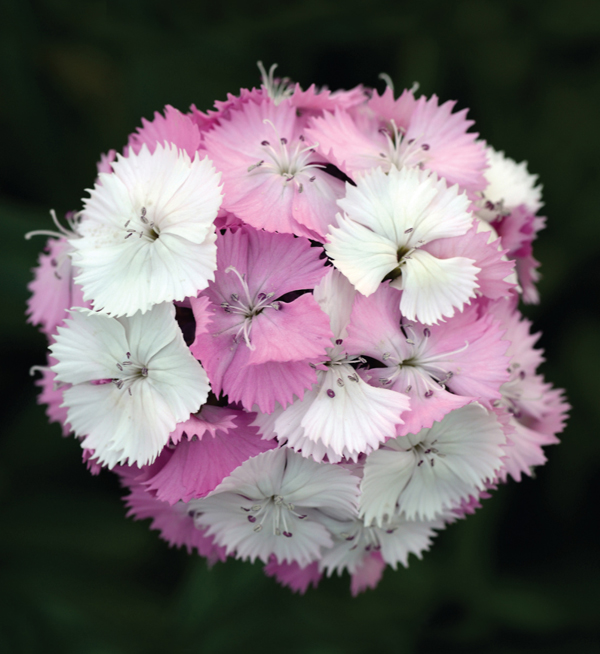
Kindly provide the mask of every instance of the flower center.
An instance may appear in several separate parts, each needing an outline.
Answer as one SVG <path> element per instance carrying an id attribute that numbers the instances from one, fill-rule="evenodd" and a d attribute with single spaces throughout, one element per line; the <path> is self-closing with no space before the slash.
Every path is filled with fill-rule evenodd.
<path id="1" fill-rule="evenodd" d="M 421 143 L 419 139 L 412 138 L 407 140 L 403 128 L 397 126 L 394 120 L 391 120 L 389 124 L 381 127 L 378 131 L 385 139 L 383 146 L 383 151 L 379 152 L 379 157 L 378 162 L 382 159 L 389 163 L 389 167 L 394 166 L 399 169 L 403 167 L 418 167 L 423 170 L 425 163 L 431 158 L 426 154 L 430 149 L 429 143 Z"/>
<path id="2" fill-rule="evenodd" d="M 142 207 L 139 218 L 139 223 L 130 219 L 124 223 L 124 228 L 127 233 L 124 238 L 126 239 L 135 236 L 140 239 L 144 238 L 146 241 L 153 242 L 160 236 L 160 228 L 153 222 L 148 219 L 147 214 L 147 209 Z"/>
<path id="3" fill-rule="evenodd" d="M 229 301 L 224 301 L 220 305 L 226 313 L 240 314 L 244 319 L 234 337 L 236 343 L 242 335 L 248 348 L 252 350 L 255 349 L 250 340 L 250 335 L 253 319 L 268 308 L 278 311 L 282 309 L 282 303 L 277 301 L 271 301 L 275 294 L 274 292 L 267 293 L 259 292 L 254 298 L 245 279 L 245 274 L 240 274 L 238 270 L 233 266 L 229 266 L 225 271 L 227 273 L 232 272 L 237 275 L 242 287 L 243 292 L 246 297 L 241 299 L 238 293 L 234 293 L 230 295 Z"/>
<path id="4" fill-rule="evenodd" d="M 132 395 L 131 387 L 136 381 L 148 377 L 149 371 L 147 365 L 136 363 L 131 360 L 131 353 L 127 351 L 125 360 L 115 364 L 119 371 L 118 375 L 111 379 L 103 380 L 96 380 L 93 384 L 100 385 L 106 383 L 114 383 L 120 391 L 126 389 L 129 395 Z"/>
<path id="5" fill-rule="evenodd" d="M 272 140 L 263 139 L 260 143 L 264 156 L 254 164 L 248 167 L 247 172 L 254 174 L 270 173 L 283 177 L 284 185 L 295 181 L 300 194 L 304 189 L 304 182 L 314 182 L 316 178 L 313 174 L 307 179 L 306 171 L 315 168 L 323 168 L 323 164 L 317 163 L 308 163 L 318 144 L 306 145 L 304 136 L 300 135 L 295 145 L 288 143 L 288 139 L 280 136 L 277 129 L 269 119 L 263 121 L 270 125 L 276 134 Z M 301 175 L 301 179 L 297 178 Z"/>
<path id="6" fill-rule="evenodd" d="M 301 514 L 296 511 L 294 505 L 288 502 L 280 495 L 276 494 L 259 500 L 255 500 L 251 506 L 243 506 L 239 507 L 247 514 L 247 520 L 254 525 L 253 531 L 258 532 L 262 531 L 265 520 L 272 517 L 273 523 L 273 534 L 276 536 L 284 536 L 289 538 L 293 536 L 291 529 L 294 518 L 301 520 L 306 518 L 306 514 Z"/>

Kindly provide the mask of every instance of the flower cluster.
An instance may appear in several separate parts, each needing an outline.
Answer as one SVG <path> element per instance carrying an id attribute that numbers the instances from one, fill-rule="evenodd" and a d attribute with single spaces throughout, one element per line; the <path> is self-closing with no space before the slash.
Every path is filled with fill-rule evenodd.
<path id="1" fill-rule="evenodd" d="M 390 86 L 382 94 L 361 86 L 350 91 L 306 90 L 261 68 L 263 85 L 217 103 L 214 110 L 182 113 L 170 106 L 132 134 L 122 153 L 108 152 L 98 165 L 98 176 L 81 210 L 56 223 L 30 286 L 29 321 L 40 326 L 50 343 L 47 366 L 37 367 L 48 417 L 79 439 L 89 470 L 113 469 L 128 490 L 129 515 L 151 522 L 169 543 L 195 550 L 212 562 L 230 557 L 263 561 L 266 574 L 302 593 L 324 575 L 349 571 L 353 595 L 377 584 L 385 566 L 408 565 L 409 553 L 420 557 L 440 529 L 474 511 L 499 483 L 520 479 L 545 462 L 544 446 L 557 442 L 568 408 L 561 391 L 551 387 L 536 370 L 543 359 L 529 324 L 518 311 L 518 301 L 536 302 L 537 263 L 531 245 L 544 223 L 536 177 L 477 138 L 464 111 L 407 89 L 397 98 Z"/>

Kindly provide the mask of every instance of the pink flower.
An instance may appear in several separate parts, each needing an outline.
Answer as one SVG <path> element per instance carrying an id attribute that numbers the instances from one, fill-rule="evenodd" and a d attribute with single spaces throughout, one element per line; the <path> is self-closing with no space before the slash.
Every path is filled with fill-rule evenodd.
<path id="1" fill-rule="evenodd" d="M 293 591 L 303 595 L 312 583 L 313 588 L 317 588 L 322 577 L 317 560 L 302 568 L 296 561 L 290 563 L 286 562 L 278 562 L 276 557 L 272 556 L 264 568 L 265 574 L 270 577 L 274 577 L 281 585 L 289 587 Z"/>
<path id="2" fill-rule="evenodd" d="M 155 112 L 153 121 L 142 119 L 142 127 L 137 129 L 137 132 L 130 135 L 127 146 L 138 156 L 144 143 L 152 154 L 158 145 L 165 147 L 172 143 L 179 149 L 185 151 L 192 160 L 200 147 L 201 140 L 200 131 L 192 119 L 171 106 L 167 105 L 163 117 L 159 112 Z"/>
<path id="3" fill-rule="evenodd" d="M 53 236 L 47 241 L 45 253 L 40 255 L 38 265 L 34 270 L 34 278 L 27 287 L 33 293 L 27 302 L 28 322 L 40 326 L 42 332 L 50 339 L 55 335 L 57 326 L 62 324 L 67 316 L 67 311 L 73 307 L 91 307 L 90 303 L 83 300 L 83 288 L 73 280 L 78 270 L 72 265 L 71 256 L 73 248 L 65 236 L 74 236 L 59 224 L 53 211 L 53 220 L 64 233 L 41 232 Z M 73 214 L 67 214 L 67 220 L 70 226 L 76 228 L 76 219 Z M 39 232 L 32 232 L 28 236 L 34 235 Z"/>
<path id="4" fill-rule="evenodd" d="M 503 340 L 503 331 L 492 315 L 480 317 L 478 308 L 473 306 L 441 325 L 426 326 L 403 318 L 394 299 L 396 292 L 390 287 L 383 285 L 369 298 L 358 295 L 354 304 L 345 347 L 354 354 L 370 357 L 382 363 L 382 367 L 373 367 L 365 373 L 374 383 L 407 395 L 410 399 L 410 410 L 402 415 L 404 424 L 398 426 L 397 434 L 415 433 L 425 427 L 431 427 L 434 421 L 440 421 L 446 414 L 475 400 L 488 403 L 501 398 L 500 387 L 509 377 L 506 370 L 509 359 L 504 355 L 509 344 Z"/>
<path id="5" fill-rule="evenodd" d="M 188 513 L 185 504 L 179 503 L 173 506 L 157 499 L 147 492 L 135 478 L 138 473 L 130 468 L 119 468 L 115 471 L 120 475 L 122 485 L 129 489 L 130 493 L 124 500 L 129 510 L 127 516 L 139 520 L 151 518 L 150 529 L 159 530 L 161 538 L 168 542 L 170 546 L 185 547 L 189 554 L 195 549 L 198 554 L 207 558 L 209 566 L 219 561 L 225 561 L 226 557 L 224 548 L 215 545 L 213 538 L 207 535 L 205 530 L 197 528 L 192 517 Z"/>
<path id="6" fill-rule="evenodd" d="M 380 166 L 387 172 L 390 168 L 417 167 L 432 171 L 445 178 L 449 185 L 458 183 L 461 187 L 471 192 L 482 190 L 486 184 L 483 172 L 486 166 L 486 157 L 483 145 L 476 140 L 477 134 L 466 131 L 474 122 L 466 120 L 467 109 L 453 114 L 454 102 L 447 102 L 440 106 L 435 95 L 428 101 L 424 96 L 415 101 L 411 91 L 405 91 L 393 107 L 387 90 L 384 103 L 376 95 L 368 104 L 371 113 L 362 112 L 355 117 L 349 113 L 339 110 L 314 119 L 306 133 L 319 144 L 318 151 L 332 160 L 351 178 Z M 383 110 L 383 115 L 378 115 L 378 110 Z"/>
<path id="7" fill-rule="evenodd" d="M 187 502 L 192 499 L 203 497 L 213 490 L 240 465 L 249 458 L 273 448 L 273 443 L 261 440 L 257 428 L 249 426 L 255 415 L 227 408 L 205 405 L 198 414 L 192 414 L 188 420 L 178 424 L 171 437 L 177 444 L 171 447 L 166 447 L 153 465 L 141 473 L 140 477 L 146 489 L 160 500 L 174 504 L 179 501 Z"/>
<path id="8" fill-rule="evenodd" d="M 256 403 L 265 412 L 273 411 L 276 400 L 283 406 L 291 402 L 294 394 L 300 397 L 315 380 L 315 373 L 308 363 L 323 359 L 331 334 L 328 319 L 310 293 L 301 294 L 291 301 L 286 301 L 292 292 L 313 288 L 326 271 L 317 249 L 311 247 L 307 240 L 283 234 L 270 234 L 245 227 L 233 233 L 229 232 L 218 236 L 217 267 L 214 280 L 202 296 L 210 299 L 211 320 L 206 334 L 199 334 L 191 348 L 193 353 L 206 367 L 215 393 L 226 392 L 231 402 L 240 402 L 250 411 Z M 193 308 L 199 300 L 192 298 L 191 303 Z"/>
<path id="9" fill-rule="evenodd" d="M 325 172 L 326 159 L 315 154 L 314 144 L 304 136 L 295 108 L 287 101 L 277 104 L 268 99 L 258 102 L 250 101 L 231 111 L 230 120 L 222 121 L 205 136 L 204 144 L 217 169 L 222 171 L 225 195 L 223 207 L 256 228 L 305 236 L 322 241 L 335 214 L 337 199 L 344 195 L 344 183 Z"/>

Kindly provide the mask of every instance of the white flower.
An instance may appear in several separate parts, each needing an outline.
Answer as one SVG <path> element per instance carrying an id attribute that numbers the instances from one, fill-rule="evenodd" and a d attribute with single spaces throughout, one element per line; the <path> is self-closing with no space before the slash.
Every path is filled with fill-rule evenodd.
<path id="1" fill-rule="evenodd" d="M 198 153 L 192 162 L 188 155 L 171 144 L 158 145 L 152 155 L 144 144 L 137 155 L 131 151 L 128 157 L 117 156 L 112 173 L 100 173 L 98 182 L 86 200 L 78 230 L 78 237 L 70 240 L 75 250 L 73 261 L 82 270 L 76 281 L 84 288 L 84 298 L 92 301 L 95 309 L 115 315 L 132 315 L 139 310 L 145 312 L 154 305 L 166 301 L 181 300 L 207 287 L 216 267 L 216 235 L 213 223 L 222 200 L 219 183 L 220 174 L 216 173 L 208 157 L 200 160 Z"/>
<path id="2" fill-rule="evenodd" d="M 228 554 L 235 552 L 238 558 L 254 560 L 258 558 L 266 563 L 271 555 L 275 555 L 279 562 L 297 562 L 302 568 L 320 557 L 322 548 L 330 547 L 333 543 L 329 530 L 320 521 L 322 515 L 343 522 L 356 516 L 359 479 L 342 467 L 314 462 L 286 448 L 266 452 L 248 460 L 234 471 L 206 498 L 191 501 L 187 504 L 189 513 L 195 513 L 196 525 L 208 528 L 207 535 L 213 536 L 217 544 L 226 547 Z"/>
<path id="3" fill-rule="evenodd" d="M 542 207 L 541 196 L 542 186 L 536 186 L 537 176 L 529 173 L 527 169 L 527 162 L 517 163 L 513 160 L 505 156 L 503 152 L 496 152 L 493 148 L 488 146 L 486 151 L 489 167 L 483 172 L 488 184 L 484 192 L 484 199 L 495 205 L 500 203 L 503 209 L 510 210 L 524 204 L 530 212 L 535 213 Z M 493 216 L 497 215 L 496 211 Z"/>
<path id="4" fill-rule="evenodd" d="M 395 516 L 381 526 L 367 526 L 359 519 L 342 523 L 335 523 L 331 519 L 325 522 L 334 536 L 334 546 L 325 552 L 319 564 L 330 576 L 334 570 L 339 574 L 346 570 L 354 575 L 364 558 L 374 552 L 379 552 L 383 560 L 396 570 L 398 562 L 407 568 L 409 554 L 415 554 L 420 560 L 423 552 L 429 549 L 432 539 L 436 534 L 434 530 L 443 528 L 444 524 L 442 520 L 432 521 L 408 520 L 402 516 Z"/>
<path id="5" fill-rule="evenodd" d="M 495 416 L 478 404 L 473 403 L 450 413 L 432 427 L 423 429 L 416 435 L 410 434 L 387 441 L 382 448 L 370 454 L 366 462 L 361 497 L 360 514 L 368 526 L 374 522 L 380 526 L 393 515 L 404 514 L 407 519 L 432 520 L 485 487 L 485 482 L 494 478 L 501 467 L 506 439 L 502 428 Z"/>
<path id="6" fill-rule="evenodd" d="M 185 420 L 206 401 L 209 385 L 205 371 L 189 352 L 175 318 L 173 305 L 167 303 L 154 306 L 148 313 L 137 313 L 130 318 L 115 318 L 81 309 L 73 309 L 65 327 L 59 327 L 55 343 L 49 348 L 58 362 L 51 368 L 56 374 L 56 381 L 72 384 L 64 393 L 64 404 L 68 409 L 68 419 L 76 435 L 84 438 L 81 446 L 93 450 L 99 463 L 111 467 L 118 463 L 145 465 L 152 462 L 166 444 L 177 423 Z"/>
<path id="7" fill-rule="evenodd" d="M 347 356 L 344 345 L 355 293 L 347 279 L 335 269 L 331 269 L 314 290 L 314 297 L 322 308 L 329 316 L 333 337 L 332 347 L 326 348 L 329 359 L 324 362 L 326 369 L 317 371 L 317 382 L 303 397 L 284 409 L 277 408 L 273 414 L 265 418 L 258 417 L 256 423 L 267 438 L 277 436 L 280 441 L 287 440 L 286 445 L 321 462 L 327 455 L 329 462 L 338 462 L 343 458 L 357 460 L 361 453 L 369 453 L 387 438 L 396 433 L 396 425 L 404 423 L 400 417 L 409 407 L 409 398 L 402 393 L 368 385 L 350 364 L 362 361 L 360 357 Z"/>
<path id="8" fill-rule="evenodd" d="M 469 201 L 464 193 L 459 195 L 457 186 L 448 188 L 445 182 L 425 170 L 392 167 L 387 174 L 378 168 L 358 179 L 356 188 L 347 184 L 346 197 L 337 202 L 346 214 L 337 216 L 339 227 L 330 227 L 329 243 L 324 246 L 337 267 L 364 296 L 375 292 L 382 281 L 389 278 L 393 287 L 403 291 L 400 303 L 401 312 L 409 319 L 428 324 L 436 323 L 444 317 L 453 317 L 456 308 L 460 309 L 475 294 L 477 269 L 472 259 L 461 257 L 440 259 L 430 254 L 424 246 L 435 240 L 464 235 L 472 225 L 472 216 L 468 211 Z"/>

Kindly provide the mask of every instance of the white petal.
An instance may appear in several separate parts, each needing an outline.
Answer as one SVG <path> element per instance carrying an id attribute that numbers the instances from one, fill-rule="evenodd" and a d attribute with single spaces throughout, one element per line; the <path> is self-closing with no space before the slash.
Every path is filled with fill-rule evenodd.
<path id="1" fill-rule="evenodd" d="M 72 258 L 81 271 L 77 278 L 84 291 L 84 299 L 92 301 L 95 308 L 114 315 L 131 315 L 139 310 L 147 311 L 152 305 L 166 301 L 181 300 L 207 287 L 216 267 L 216 236 L 213 222 L 221 201 L 219 177 L 208 159 L 190 161 L 186 153 L 172 145 L 165 148 L 158 146 L 152 155 L 144 145 L 137 156 L 132 151 L 127 158 L 121 157 L 113 164 L 113 173 L 101 175 L 100 184 L 93 189 L 83 211 L 77 237 L 69 240 L 75 251 Z"/>
<path id="2" fill-rule="evenodd" d="M 129 348 L 125 330 L 121 324 L 107 316 L 91 312 L 85 309 L 76 309 L 71 311 L 71 317 L 65 321 L 65 326 L 59 327 L 55 343 L 49 349 L 58 362 L 51 368 L 56 374 L 56 381 L 73 384 L 77 384 L 94 380 L 111 379 L 118 374 L 116 363 L 123 360 Z"/>
<path id="3" fill-rule="evenodd" d="M 386 439 L 395 433 L 395 425 L 403 423 L 399 415 L 408 409 L 409 401 L 407 396 L 390 390 L 372 387 L 362 380 L 349 364 L 335 365 L 325 373 L 320 373 L 321 380 L 319 390 L 303 418 L 301 423 L 308 438 L 314 441 L 320 440 L 340 456 L 345 451 L 369 452 Z M 339 385 L 338 380 L 342 380 L 343 386 Z"/>
<path id="4" fill-rule="evenodd" d="M 173 304 L 156 305 L 149 313 L 118 319 L 83 310 L 73 313 L 73 317 L 59 333 L 52 355 L 59 359 L 53 370 L 72 380 L 73 386 L 64 393 L 64 405 L 76 435 L 84 437 L 83 446 L 93 450 L 98 461 L 109 466 L 126 462 L 142 465 L 152 462 L 165 445 L 176 424 L 185 420 L 205 402 L 210 388 L 205 371 L 191 354 L 175 321 Z M 110 379 L 120 380 L 119 386 Z M 101 367 L 99 351 L 103 355 Z"/>
<path id="5" fill-rule="evenodd" d="M 475 290 L 478 286 L 476 277 L 480 269 L 473 265 L 473 260 L 461 257 L 455 257 L 447 259 L 438 259 L 424 250 L 419 249 L 414 251 L 403 267 L 401 277 L 390 284 L 403 290 L 400 306 L 402 314 L 410 320 L 417 320 L 424 324 L 434 324 L 446 317 L 453 317 L 456 307 L 460 310 L 469 299 L 475 296 Z"/>
<path id="6" fill-rule="evenodd" d="M 334 335 L 334 339 L 343 339 L 347 337 L 346 327 L 349 323 L 356 290 L 338 270 L 331 268 L 325 276 L 315 288 L 313 294 L 315 299 L 323 311 L 329 316 L 331 328 Z"/>
<path id="7" fill-rule="evenodd" d="M 347 217 L 338 216 L 339 228 L 332 227 L 328 236 L 329 243 L 324 246 L 328 254 L 334 261 L 335 265 L 363 295 L 369 295 L 375 292 L 384 277 L 398 265 L 397 250 L 396 244 L 388 238 L 369 229 Z"/>
<path id="8" fill-rule="evenodd" d="M 402 437 L 387 442 L 384 448 L 374 452 L 367 458 L 362 486 L 360 513 L 368 525 L 372 521 L 381 526 L 385 520 L 385 514 L 403 514 L 409 519 L 431 520 L 436 518 L 469 497 L 484 489 L 486 481 L 493 479 L 501 467 L 504 454 L 505 435 L 495 416 L 475 403 L 452 412 L 430 429 L 423 429 L 419 434 Z M 420 443 L 422 449 L 413 448 Z"/>

